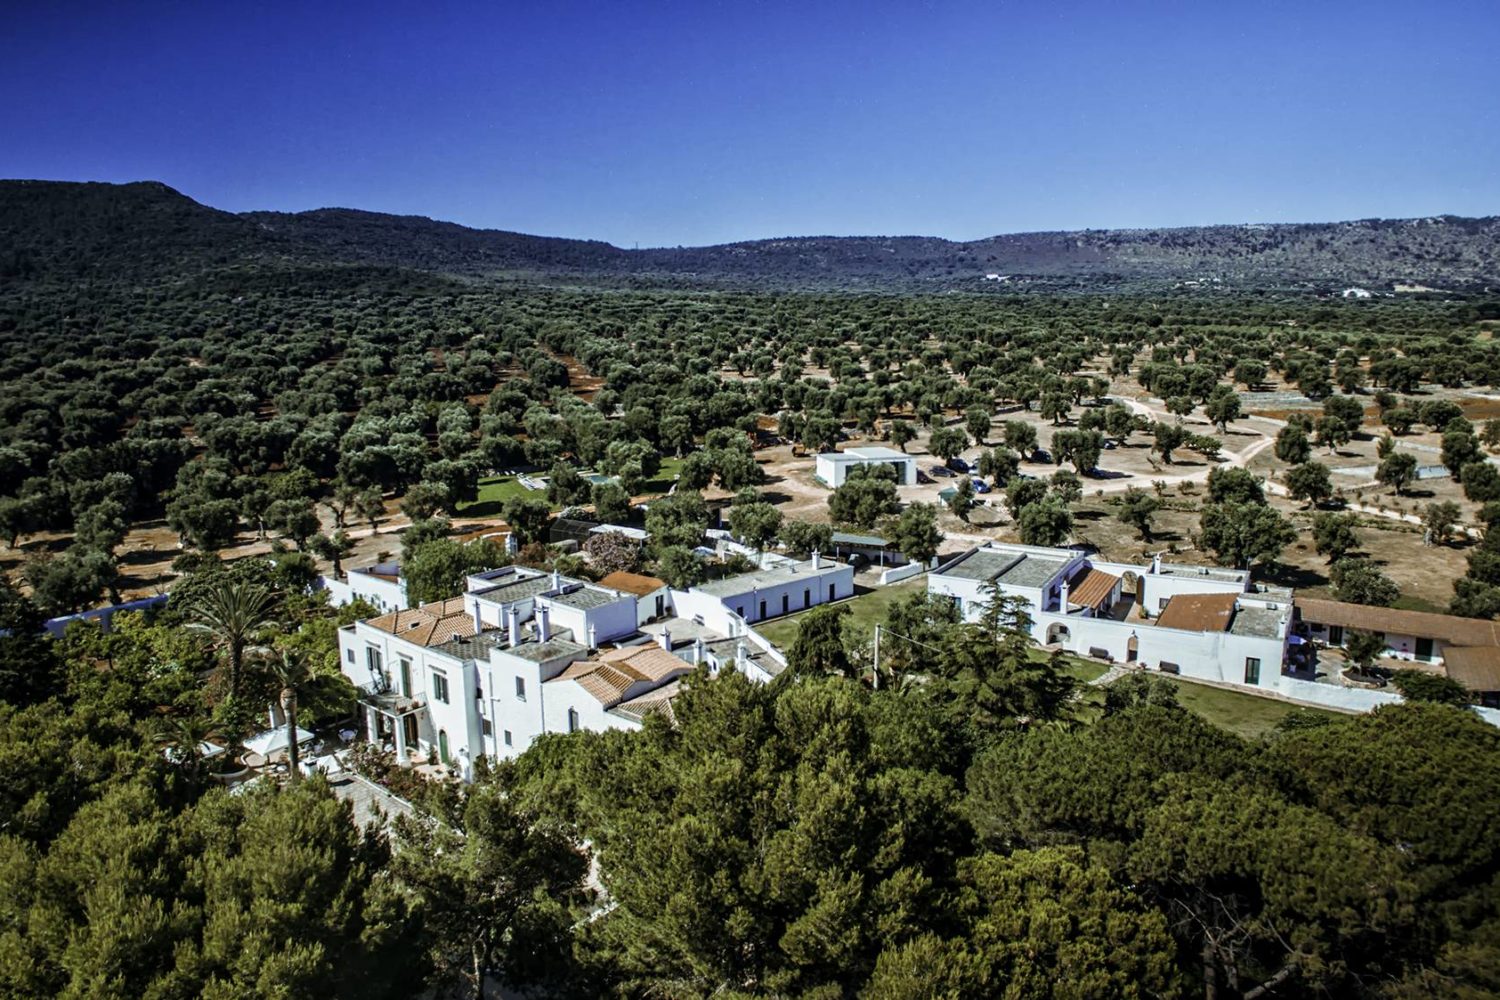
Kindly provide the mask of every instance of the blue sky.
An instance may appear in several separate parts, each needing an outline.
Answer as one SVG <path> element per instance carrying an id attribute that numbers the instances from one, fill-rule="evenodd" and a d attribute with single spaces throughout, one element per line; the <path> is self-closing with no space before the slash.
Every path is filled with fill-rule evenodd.
<path id="1" fill-rule="evenodd" d="M 960 2 L 946 3 L 741 2 L 405 4 L 201 2 L 39 5 L 6 11 L 0 44 L 0 176 L 115 181 L 157 178 L 216 208 L 297 210 L 334 205 L 429 216 L 478 226 L 653 246 L 807 234 L 920 234 L 962 239 L 1027 230 L 1500 213 L 1500 3 L 1343 3 Z"/>

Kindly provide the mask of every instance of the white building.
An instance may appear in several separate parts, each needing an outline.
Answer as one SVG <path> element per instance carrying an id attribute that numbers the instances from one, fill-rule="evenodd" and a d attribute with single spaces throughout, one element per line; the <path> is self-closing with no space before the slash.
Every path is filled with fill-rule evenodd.
<path id="1" fill-rule="evenodd" d="M 331 603 L 335 606 L 343 606 L 357 599 L 363 599 L 383 612 L 407 609 L 411 606 L 408 598 L 406 585 L 399 563 L 389 562 L 376 564 L 369 567 L 350 569 L 344 581 L 328 576 L 322 577 L 323 587 L 329 593 Z"/>
<path id="2" fill-rule="evenodd" d="M 1299 597 L 1295 600 L 1299 620 L 1310 636 L 1335 647 L 1344 647 L 1351 632 L 1362 631 L 1380 635 L 1387 644 L 1383 655 L 1389 658 L 1433 664 L 1445 663 L 1451 650 L 1500 647 L 1500 623 L 1487 620 L 1310 598 Z"/>
<path id="3" fill-rule="evenodd" d="M 853 569 L 849 566 L 814 553 L 810 560 L 799 562 L 792 561 L 698 585 L 685 590 L 672 589 L 672 604 L 678 616 L 691 619 L 727 635 L 739 635 L 744 625 L 787 614 L 853 596 Z"/>
<path id="4" fill-rule="evenodd" d="M 680 678 L 705 662 L 713 672 L 730 666 L 759 681 L 768 681 L 785 668 L 785 659 L 742 621 L 732 623 L 733 632 L 692 620 L 670 618 L 670 592 L 663 582 L 642 577 L 643 601 L 627 591 L 523 567 L 509 567 L 470 576 L 465 595 L 411 609 L 401 609 L 344 627 L 339 634 L 341 668 L 358 689 L 365 737 L 392 750 L 401 763 L 434 758 L 454 765 L 467 777 L 479 755 L 501 760 L 520 754 L 543 733 L 639 727 L 652 712 L 668 712 Z M 810 581 L 831 578 L 842 597 L 836 563 L 800 576 Z M 719 623 L 731 626 L 720 605 Z"/>
<path id="5" fill-rule="evenodd" d="M 1274 689 L 1280 686 L 1294 609 L 1289 592 L 1254 593 L 1246 571 L 1165 564 L 1157 557 L 1149 566 L 1109 563 L 1074 550 L 992 543 L 969 551 L 935 569 L 929 577 L 929 592 L 953 598 L 967 621 L 976 621 L 995 593 L 1024 598 L 1035 642 L 1077 653 L 1201 679 Z"/>
<path id="6" fill-rule="evenodd" d="M 817 456 L 815 466 L 815 477 L 831 488 L 837 488 L 845 482 L 850 469 L 860 466 L 888 466 L 896 470 L 897 484 L 908 486 L 916 484 L 916 461 L 914 457 L 897 450 L 885 447 L 876 446 L 850 449 L 843 452 L 822 453 Z"/>
<path id="7" fill-rule="evenodd" d="M 649 622 L 674 613 L 671 597 L 671 589 L 665 581 L 647 575 L 618 571 L 604 576 L 600 581 L 601 586 L 632 595 L 636 599 L 637 625 L 644 626 Z"/>

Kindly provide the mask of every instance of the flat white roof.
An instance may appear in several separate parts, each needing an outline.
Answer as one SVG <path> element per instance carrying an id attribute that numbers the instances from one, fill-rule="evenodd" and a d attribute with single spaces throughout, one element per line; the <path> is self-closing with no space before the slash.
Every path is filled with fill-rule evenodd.
<path id="1" fill-rule="evenodd" d="M 911 460 L 913 456 L 895 449 L 880 446 L 849 449 L 843 452 L 820 453 L 819 458 L 837 462 L 881 461 Z"/>
<path id="2" fill-rule="evenodd" d="M 718 598 L 723 598 L 743 595 L 753 591 L 799 581 L 810 581 L 847 568 L 845 563 L 823 558 L 818 569 L 814 569 L 811 561 L 796 563 L 758 570 L 700 584 L 689 589 L 693 592 L 702 593 Z"/>
<path id="3" fill-rule="evenodd" d="M 649 538 L 649 533 L 643 529 L 627 526 L 611 524 L 601 524 L 589 530 L 591 534 L 618 533 L 631 538 L 644 541 Z"/>

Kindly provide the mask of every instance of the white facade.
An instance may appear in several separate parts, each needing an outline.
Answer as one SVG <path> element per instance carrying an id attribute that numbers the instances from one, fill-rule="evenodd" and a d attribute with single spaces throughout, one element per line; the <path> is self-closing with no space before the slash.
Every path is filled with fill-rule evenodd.
<path id="1" fill-rule="evenodd" d="M 916 485 L 916 461 L 914 457 L 897 450 L 884 447 L 851 448 L 843 452 L 834 452 L 818 454 L 815 464 L 815 477 L 828 486 L 836 489 L 845 482 L 850 469 L 858 466 L 885 465 L 895 469 L 897 476 L 897 485 Z"/>
<path id="2" fill-rule="evenodd" d="M 651 634 L 641 630 L 642 610 L 634 594 L 523 567 L 508 567 L 470 577 L 465 595 L 413 609 L 401 609 L 344 627 L 339 633 L 340 665 L 359 691 L 366 739 L 390 748 L 401 763 L 433 759 L 453 764 L 466 778 L 480 755 L 502 760 L 522 753 L 543 733 L 639 727 L 653 711 L 667 711 L 676 680 L 702 662 L 716 670 L 731 663 L 756 680 L 768 681 L 785 667 L 785 660 L 741 620 L 733 632 L 715 630 L 731 624 L 717 600 L 716 626 L 659 616 L 657 599 L 666 588 L 648 588 Z M 811 580 L 833 579 L 836 593 L 848 568 L 829 563 L 801 576 Z"/>
<path id="3" fill-rule="evenodd" d="M 600 585 L 631 595 L 635 598 L 637 627 L 643 626 L 654 620 L 674 614 L 671 589 L 663 580 L 639 574 L 618 572 L 607 575 L 600 581 Z"/>
<path id="4" fill-rule="evenodd" d="M 929 592 L 955 599 L 966 621 L 977 621 L 994 593 L 1025 599 L 1034 641 L 1082 655 L 1143 666 L 1204 680 L 1276 689 L 1281 681 L 1292 616 L 1291 595 L 1251 593 L 1248 572 L 1162 564 L 1158 557 L 1149 567 L 1098 561 L 1076 550 L 992 543 L 941 565 L 929 575 Z M 1168 614 L 1166 626 L 1157 621 L 1169 606 L 1180 609 Z"/>
<path id="5" fill-rule="evenodd" d="M 740 625 L 777 617 L 853 596 L 853 569 L 846 564 L 827 559 L 815 553 L 809 561 L 787 563 L 695 586 L 685 590 L 672 589 L 672 603 L 677 615 L 694 620 L 727 635 L 737 635 Z"/>
<path id="6" fill-rule="evenodd" d="M 327 576 L 322 578 L 323 588 L 329 593 L 331 603 L 335 606 L 342 606 L 361 598 L 383 612 L 405 609 L 410 607 L 405 580 L 401 576 L 399 563 L 385 563 L 367 567 L 349 570 L 344 581 Z"/>

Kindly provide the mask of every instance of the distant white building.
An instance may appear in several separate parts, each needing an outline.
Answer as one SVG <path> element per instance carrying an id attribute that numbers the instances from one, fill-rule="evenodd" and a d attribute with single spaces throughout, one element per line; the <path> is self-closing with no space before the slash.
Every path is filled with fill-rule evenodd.
<path id="1" fill-rule="evenodd" d="M 994 592 L 1025 599 L 1034 641 L 1084 655 L 1145 666 L 1198 679 L 1274 689 L 1279 688 L 1294 614 L 1290 592 L 1253 592 L 1247 571 L 1166 564 L 1157 558 L 1148 566 L 1105 562 L 1075 550 L 992 543 L 964 553 L 933 570 L 929 577 L 929 592 L 954 599 L 966 621 L 978 620 Z"/>
<path id="2" fill-rule="evenodd" d="M 916 458 L 900 451 L 882 446 L 849 449 L 845 451 L 819 454 L 815 461 L 815 477 L 831 488 L 837 488 L 843 484 L 852 468 L 860 466 L 889 466 L 896 471 L 898 485 L 916 485 Z"/>

